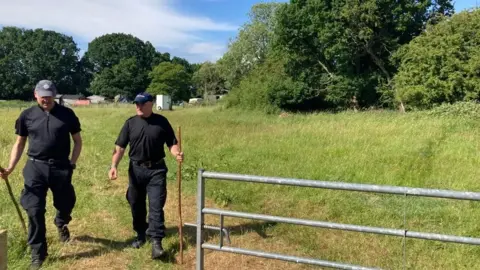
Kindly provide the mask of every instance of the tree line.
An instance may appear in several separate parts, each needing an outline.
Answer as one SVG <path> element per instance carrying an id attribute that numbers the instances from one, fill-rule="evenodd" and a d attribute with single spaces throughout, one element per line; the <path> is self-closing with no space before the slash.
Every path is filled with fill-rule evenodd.
<path id="1" fill-rule="evenodd" d="M 342 110 L 350 108 L 388 108 L 397 110 L 426 109 L 445 103 L 454 103 L 460 101 L 479 101 L 480 95 L 480 10 L 476 9 L 455 13 L 451 0 L 374 0 L 356 1 L 334 0 L 291 0 L 290 3 L 268 3 L 255 5 L 250 11 L 250 20 L 243 26 L 223 57 L 216 63 L 231 90 L 229 94 L 228 105 L 252 109 L 256 108 L 270 111 L 287 110 L 299 111 L 320 110 Z"/>
<path id="2" fill-rule="evenodd" d="M 200 64 L 191 64 L 185 59 L 177 57 L 171 57 L 169 53 L 159 53 L 149 41 L 145 42 L 132 35 L 120 33 L 107 34 L 96 38 L 89 43 L 88 50 L 79 58 L 80 50 L 72 37 L 53 31 L 38 29 L 26 29 L 15 27 L 3 27 L 0 32 L 0 99 L 12 99 L 31 100 L 33 96 L 33 88 L 40 79 L 49 79 L 55 82 L 62 94 L 81 94 L 85 95 L 96 94 L 111 98 L 120 95 L 132 98 L 138 93 L 148 89 L 153 94 L 169 94 L 177 101 L 198 95 L 192 81 L 193 74 L 199 69 Z"/>
<path id="3" fill-rule="evenodd" d="M 291 0 L 290 3 L 262 3 L 252 6 L 248 21 L 240 28 L 236 37 L 229 42 L 227 51 L 218 61 L 193 64 L 184 59 L 156 51 L 151 43 L 130 35 L 119 33 L 107 34 L 93 39 L 82 57 L 78 57 L 79 50 L 72 38 L 60 33 L 39 29 L 31 30 L 5 26 L 0 32 L 0 99 L 30 99 L 34 83 L 41 78 L 49 78 L 56 82 L 64 93 L 79 93 L 98 94 L 110 97 L 120 94 L 131 97 L 137 93 L 146 90 L 156 94 L 170 94 L 175 102 L 209 94 L 219 94 L 227 90 L 226 106 L 269 111 L 287 110 L 298 111 L 323 110 L 340 110 L 350 108 L 389 108 L 402 110 L 430 108 L 441 104 L 480 99 L 480 11 L 475 9 L 455 14 L 451 0 L 374 0 L 356 1 L 334 0 Z"/>

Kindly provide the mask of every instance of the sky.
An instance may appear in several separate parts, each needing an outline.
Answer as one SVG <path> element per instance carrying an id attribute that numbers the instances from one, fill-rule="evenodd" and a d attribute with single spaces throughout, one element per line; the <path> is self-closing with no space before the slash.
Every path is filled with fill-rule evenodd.
<path id="1" fill-rule="evenodd" d="M 235 38 L 239 28 L 248 21 L 248 13 L 252 5 L 266 1 L 284 2 L 288 0 L 138 0 L 80 0 L 72 1 L 50 0 L 0 0 L 0 26 L 15 26 L 33 29 L 40 28 L 57 31 L 72 36 L 82 52 L 88 49 L 88 43 L 96 37 L 109 33 L 119 32 L 131 34 L 145 41 L 150 41 L 160 53 L 169 52 L 172 57 L 176 56 L 184 58 L 193 63 L 208 61 L 214 62 L 221 57 L 226 50 L 229 39 Z M 480 0 L 455 0 L 455 7 L 456 12 L 469 8 L 475 7 Z"/>

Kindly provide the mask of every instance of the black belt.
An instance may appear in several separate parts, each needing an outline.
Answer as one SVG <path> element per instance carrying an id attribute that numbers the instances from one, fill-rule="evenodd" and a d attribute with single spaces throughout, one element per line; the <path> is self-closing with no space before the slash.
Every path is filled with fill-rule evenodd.
<path id="1" fill-rule="evenodd" d="M 67 160 L 59 160 L 51 159 L 45 160 L 37 159 L 30 157 L 28 159 L 34 162 L 37 162 L 45 164 L 54 165 L 64 165 L 69 164 L 69 161 Z"/>
<path id="2" fill-rule="evenodd" d="M 147 168 L 151 168 L 155 166 L 156 165 L 160 165 L 164 164 L 164 160 L 162 158 L 161 160 L 155 161 L 136 161 L 132 160 L 132 163 L 138 166 L 141 166 Z"/>

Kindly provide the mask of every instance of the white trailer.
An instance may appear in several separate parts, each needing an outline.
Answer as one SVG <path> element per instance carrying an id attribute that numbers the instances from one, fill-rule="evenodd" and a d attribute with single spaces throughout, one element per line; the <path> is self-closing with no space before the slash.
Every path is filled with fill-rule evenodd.
<path id="1" fill-rule="evenodd" d="M 156 98 L 156 106 L 157 110 L 172 110 L 171 97 L 168 95 L 157 95 Z"/>

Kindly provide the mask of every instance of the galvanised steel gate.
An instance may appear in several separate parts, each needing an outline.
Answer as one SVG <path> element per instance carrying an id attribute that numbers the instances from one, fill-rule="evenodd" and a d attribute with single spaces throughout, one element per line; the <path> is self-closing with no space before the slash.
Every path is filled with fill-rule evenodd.
<path id="1" fill-rule="evenodd" d="M 248 175 L 205 171 L 201 168 L 198 172 L 197 194 L 196 253 L 196 270 L 204 270 L 204 249 L 235 253 L 260 257 L 341 269 L 379 269 L 342 263 L 278 254 L 232 247 L 223 245 L 224 227 L 224 216 L 267 221 L 342 230 L 396 236 L 407 238 L 412 238 L 441 241 L 476 245 L 480 245 L 480 238 L 467 237 L 423 232 L 410 231 L 406 229 L 395 229 L 354 225 L 284 217 L 248 213 L 208 208 L 204 208 L 205 196 L 205 179 L 211 179 L 284 185 L 339 190 L 394 194 L 406 196 L 417 196 L 480 201 L 480 193 L 433 189 L 415 188 L 395 186 L 361 184 L 285 178 Z M 204 243 L 203 233 L 204 227 L 204 214 L 220 215 L 220 239 L 218 245 Z"/>

